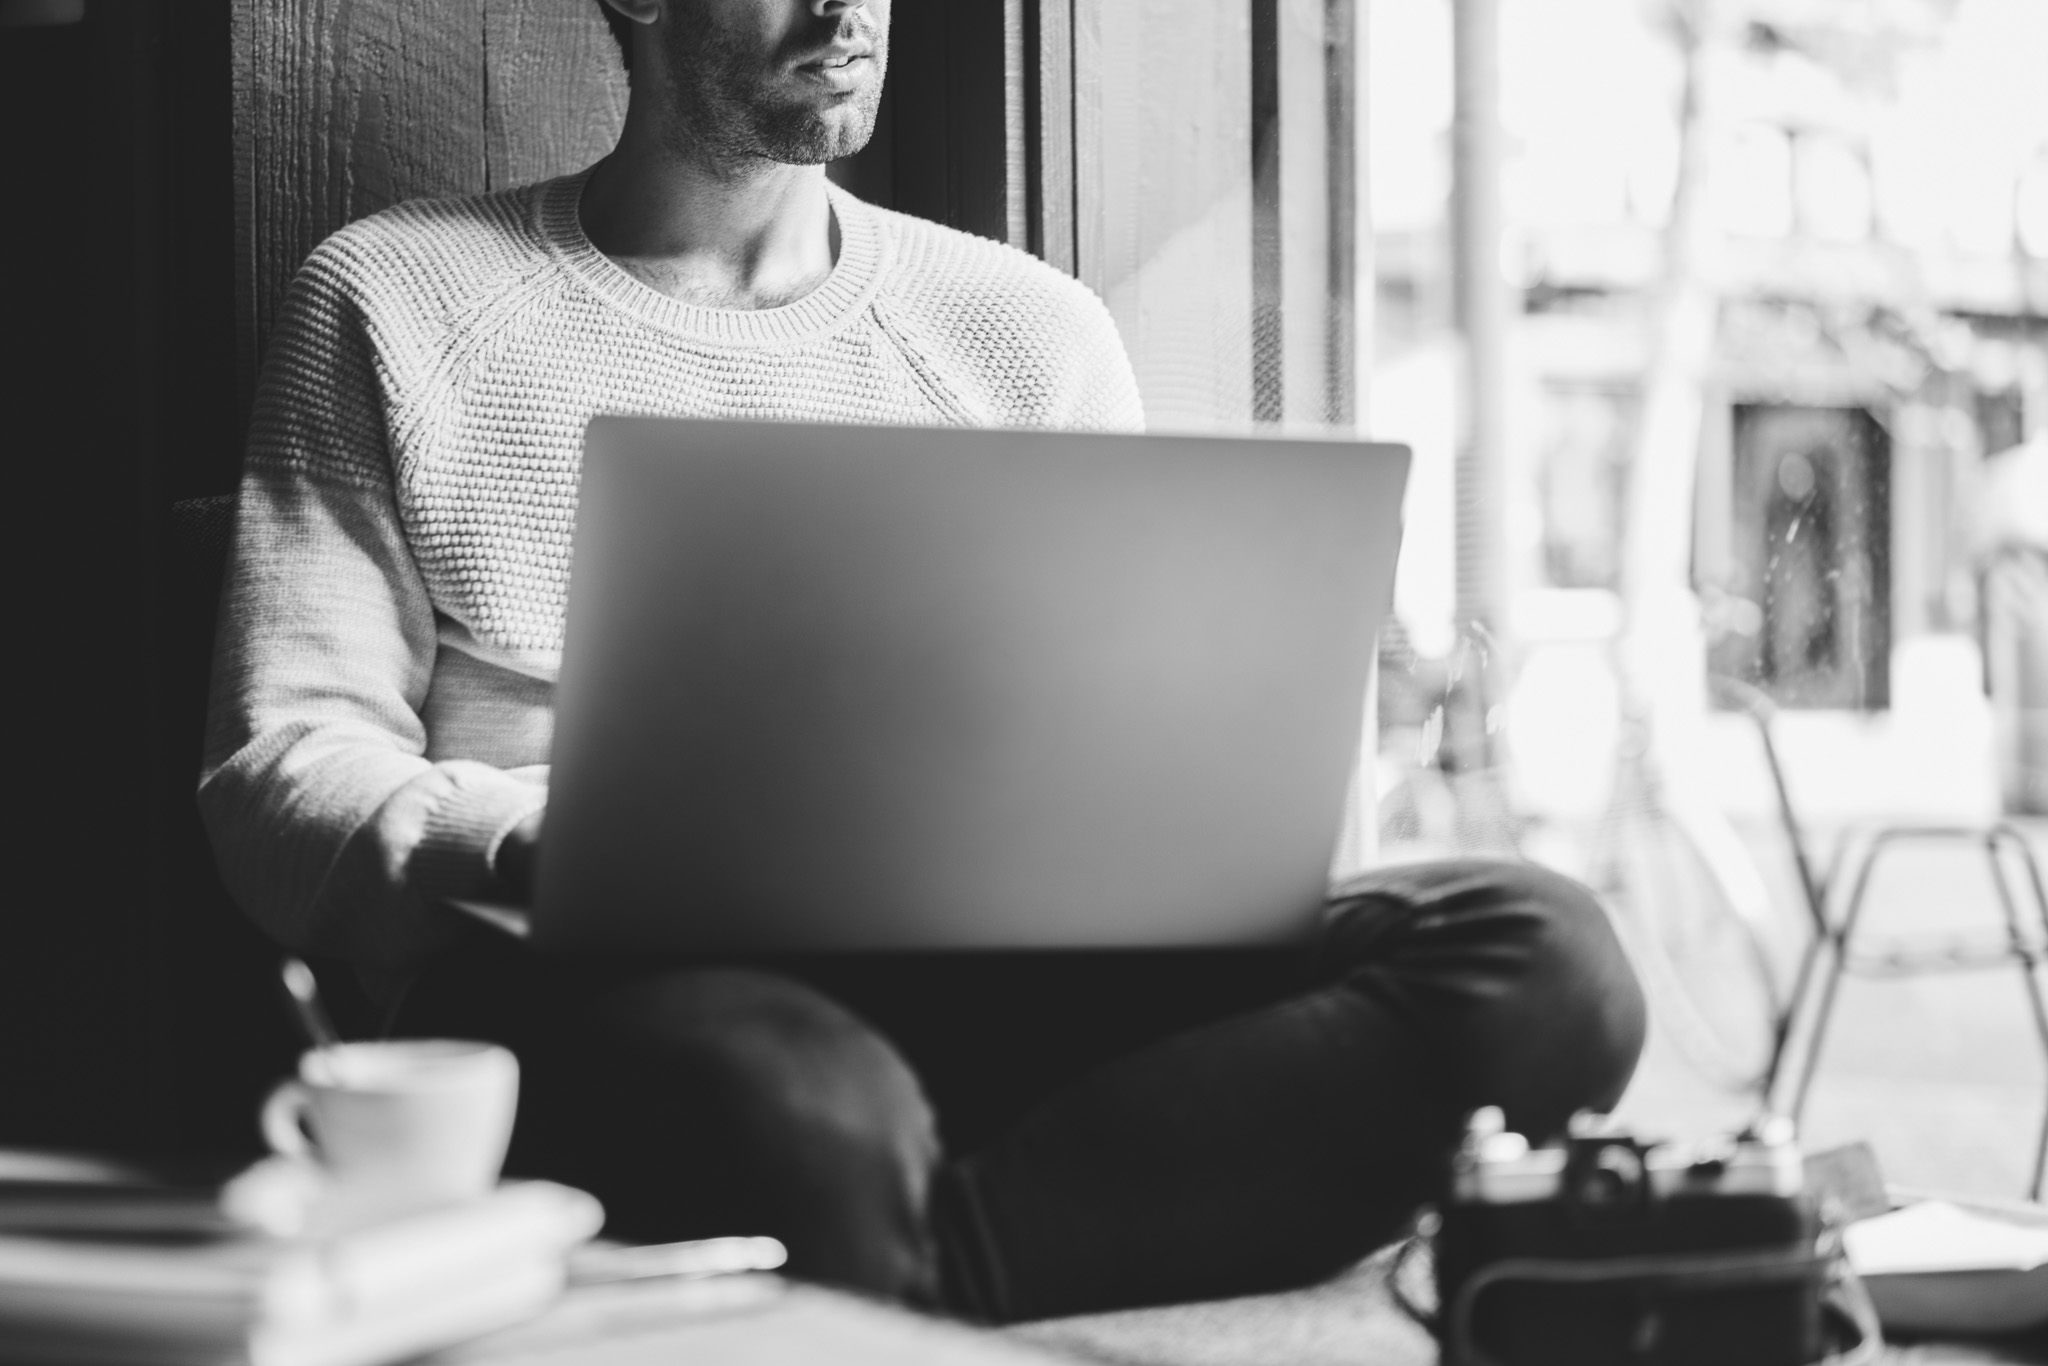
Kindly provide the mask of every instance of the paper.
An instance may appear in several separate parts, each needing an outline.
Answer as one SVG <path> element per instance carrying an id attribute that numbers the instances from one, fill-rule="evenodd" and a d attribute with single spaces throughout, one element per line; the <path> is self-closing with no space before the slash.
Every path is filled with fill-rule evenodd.
<path id="1" fill-rule="evenodd" d="M 1848 1258 L 1860 1276 L 1872 1276 L 1971 1271 L 2025 1271 L 2048 1264 L 2048 1223 L 2028 1225 L 1973 1212 L 1943 1201 L 1927 1201 L 1847 1226 L 1843 1235 Z"/>
<path id="2" fill-rule="evenodd" d="M 515 938 L 524 940 L 531 937 L 531 913 L 523 908 L 469 899 L 447 898 L 446 902 L 449 906 Z"/>

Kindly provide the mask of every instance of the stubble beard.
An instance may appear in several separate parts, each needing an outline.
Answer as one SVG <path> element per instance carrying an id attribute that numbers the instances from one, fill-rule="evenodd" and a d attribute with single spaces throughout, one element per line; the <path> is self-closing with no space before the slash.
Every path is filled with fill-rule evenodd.
<path id="1" fill-rule="evenodd" d="M 887 66 L 886 32 L 857 24 L 852 13 L 838 23 L 838 37 L 864 36 L 873 46 L 874 77 L 853 97 L 821 107 L 817 103 L 779 98 L 766 89 L 768 75 L 783 68 L 780 55 L 765 57 L 730 34 L 679 24 L 670 29 L 668 51 L 672 96 L 667 140 L 680 152 L 730 166 L 763 160 L 791 165 L 817 165 L 859 152 L 872 136 Z M 821 46 L 829 37 L 821 32 L 806 36 L 805 51 Z"/>

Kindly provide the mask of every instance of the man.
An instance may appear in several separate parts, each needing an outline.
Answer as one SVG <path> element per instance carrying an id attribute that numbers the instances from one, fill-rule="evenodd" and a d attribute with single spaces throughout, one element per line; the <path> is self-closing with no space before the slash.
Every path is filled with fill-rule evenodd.
<path id="1" fill-rule="evenodd" d="M 225 874 L 243 906 L 286 945 L 346 957 L 396 1010 L 396 1029 L 503 1038 L 526 1069 L 514 1166 L 588 1185 L 626 1237 L 765 1231 L 785 1239 L 796 1272 L 996 1320 L 1261 1289 L 1323 1276 L 1387 1239 L 1430 1189 L 1465 1110 L 1489 1102 L 1539 1134 L 1620 1094 L 1641 1041 L 1641 1001 L 1596 906 L 1570 882 L 1538 872 L 1465 864 L 1380 873 L 1346 890 L 1321 944 L 1298 953 L 779 960 L 757 964 L 539 961 L 444 910 L 446 897 L 524 894 L 543 835 L 545 772 L 582 429 L 595 412 L 738 415 L 821 421 L 1137 428 L 1143 419 L 1130 367 L 1102 304 L 1073 281 L 1012 249 L 868 206 L 828 185 L 821 163 L 856 150 L 870 134 L 887 58 L 887 0 L 604 0 L 632 72 L 630 108 L 617 149 L 589 171 L 525 190 L 396 208 L 344 229 L 315 251 L 295 283 L 267 357 L 251 431 L 200 796 Z"/>

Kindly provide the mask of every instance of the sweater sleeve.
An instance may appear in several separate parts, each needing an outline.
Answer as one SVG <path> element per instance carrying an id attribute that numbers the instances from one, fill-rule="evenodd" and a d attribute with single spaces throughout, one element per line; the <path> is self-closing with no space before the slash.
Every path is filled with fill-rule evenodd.
<path id="1" fill-rule="evenodd" d="M 429 759 L 421 714 L 437 651 L 434 611 L 401 525 L 387 440 L 385 378 L 334 251 L 312 257 L 289 293 L 259 386 L 241 485 L 234 550 L 219 621 L 199 802 L 227 885 L 247 913 L 290 948 L 345 956 L 372 970 L 405 971 L 448 933 L 440 900 L 480 891 L 503 833 L 544 802 L 544 788 L 482 763 Z"/>
<path id="2" fill-rule="evenodd" d="M 1145 427 L 1143 404 L 1131 362 L 1106 307 L 1091 295 L 1092 309 L 1086 310 L 1080 323 L 1075 370 L 1081 378 L 1070 415 L 1060 425 L 1082 430 L 1142 432 Z"/>

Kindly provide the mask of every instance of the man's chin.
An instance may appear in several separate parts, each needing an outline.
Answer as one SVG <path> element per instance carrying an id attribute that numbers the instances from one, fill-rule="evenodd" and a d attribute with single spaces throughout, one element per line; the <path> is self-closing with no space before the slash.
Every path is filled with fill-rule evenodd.
<path id="1" fill-rule="evenodd" d="M 763 138 L 769 156 L 776 161 L 792 165 L 816 165 L 854 155 L 865 147 L 872 137 L 875 121 L 872 109 L 842 107 L 777 120 Z"/>

